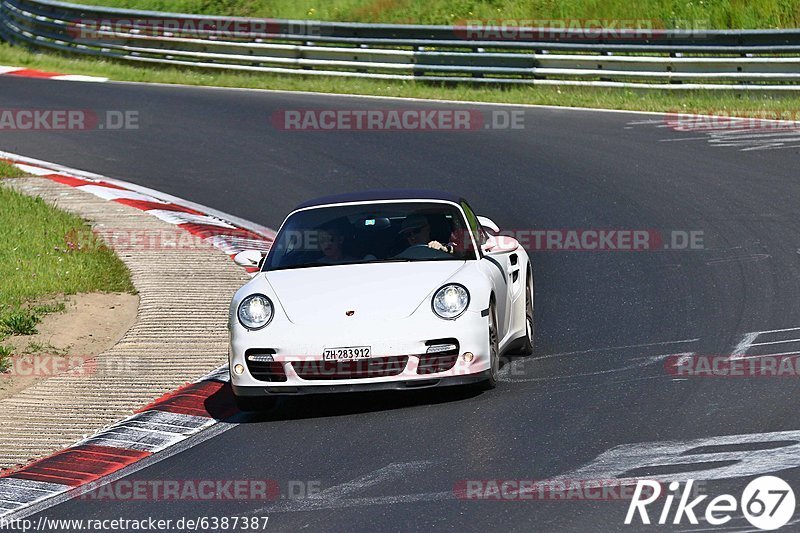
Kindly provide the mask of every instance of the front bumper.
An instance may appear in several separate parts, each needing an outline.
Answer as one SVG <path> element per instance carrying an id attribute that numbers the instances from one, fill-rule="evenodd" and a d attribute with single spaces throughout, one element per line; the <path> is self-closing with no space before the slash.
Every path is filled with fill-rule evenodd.
<path id="1" fill-rule="evenodd" d="M 233 385 L 233 391 L 236 396 L 251 397 L 256 397 L 286 395 L 297 395 L 339 393 L 349 393 L 379 391 L 404 391 L 464 385 L 476 384 L 486 380 L 489 376 L 489 369 L 482 372 L 466 376 L 459 376 L 444 378 L 431 378 L 422 380 L 380 382 L 368 382 L 353 384 L 306 385 L 295 387 L 276 387 L 266 384 L 256 387 L 249 386 L 245 387 Z"/>
<path id="2" fill-rule="evenodd" d="M 473 383 L 485 380 L 490 369 L 488 331 L 488 319 L 479 312 L 468 311 L 456 320 L 442 320 L 435 317 L 413 315 L 403 320 L 383 321 L 354 320 L 314 326 L 294 324 L 288 321 L 277 321 L 262 330 L 249 331 L 235 325 L 231 332 L 230 354 L 231 382 L 235 395 L 242 396 L 364 391 L 369 390 L 406 390 Z M 355 377 L 351 374 L 314 372 L 332 363 L 322 361 L 323 348 L 370 346 L 373 358 L 357 362 L 361 369 L 383 364 L 383 371 L 364 373 Z M 459 350 L 449 356 L 455 363 L 430 367 L 430 362 L 436 355 L 426 353 L 429 343 L 438 339 L 456 339 Z M 274 365 L 283 375 L 279 381 L 270 380 L 257 372 L 245 358 L 248 353 L 271 353 Z M 245 371 L 239 375 L 232 370 L 241 364 Z M 464 358 L 466 351 L 473 354 L 471 362 Z"/>

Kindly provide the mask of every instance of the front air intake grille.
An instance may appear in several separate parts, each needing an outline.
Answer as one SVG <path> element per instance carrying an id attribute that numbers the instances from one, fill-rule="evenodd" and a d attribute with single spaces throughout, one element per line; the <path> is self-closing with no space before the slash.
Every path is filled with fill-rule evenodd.
<path id="1" fill-rule="evenodd" d="M 277 352 L 273 349 L 248 349 L 245 354 L 245 359 L 248 370 L 253 377 L 259 381 L 272 382 L 284 382 L 288 380 L 282 363 L 269 360 Z"/>
<path id="2" fill-rule="evenodd" d="M 408 356 L 394 356 L 348 361 L 300 361 L 292 363 L 293 369 L 302 380 L 330 380 L 359 379 L 392 376 L 402 373 L 408 363 Z"/>
<path id="3" fill-rule="evenodd" d="M 417 374 L 431 374 L 446 371 L 452 369 L 458 359 L 459 351 L 459 344 L 456 338 L 446 338 L 430 340 L 425 343 L 428 348 L 429 353 L 419 355 L 419 364 L 417 370 Z"/>

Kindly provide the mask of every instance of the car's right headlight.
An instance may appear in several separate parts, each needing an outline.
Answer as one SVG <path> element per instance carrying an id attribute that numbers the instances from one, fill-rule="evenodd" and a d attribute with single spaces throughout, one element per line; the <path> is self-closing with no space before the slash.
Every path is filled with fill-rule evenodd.
<path id="1" fill-rule="evenodd" d="M 465 287 L 459 284 L 447 284 L 439 289 L 434 295 L 432 301 L 432 307 L 434 312 L 440 317 L 446 319 L 454 319 L 458 317 L 467 309 L 470 299 L 469 293 Z"/>
<path id="2" fill-rule="evenodd" d="M 269 324 L 273 317 L 274 313 L 274 308 L 270 299 L 264 295 L 258 294 L 253 294 L 243 299 L 238 308 L 238 318 L 241 324 L 246 328 L 252 330 L 260 329 Z"/>

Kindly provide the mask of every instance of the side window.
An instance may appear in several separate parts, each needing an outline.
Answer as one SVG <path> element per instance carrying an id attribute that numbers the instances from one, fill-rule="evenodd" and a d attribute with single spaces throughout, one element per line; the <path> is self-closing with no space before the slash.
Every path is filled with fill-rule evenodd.
<path id="1" fill-rule="evenodd" d="M 465 213 L 469 227 L 469 230 L 475 238 L 475 240 L 480 247 L 485 244 L 487 239 L 486 235 L 477 220 L 477 218 L 473 211 L 466 202 L 462 202 L 461 205 Z"/>

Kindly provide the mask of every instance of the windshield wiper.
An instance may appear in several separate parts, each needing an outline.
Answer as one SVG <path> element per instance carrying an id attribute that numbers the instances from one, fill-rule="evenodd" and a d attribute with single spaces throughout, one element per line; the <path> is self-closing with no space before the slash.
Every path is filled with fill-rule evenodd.
<path id="1" fill-rule="evenodd" d="M 401 262 L 413 262 L 415 259 L 403 258 L 388 258 L 386 259 L 379 259 L 363 261 L 362 263 L 367 263 L 371 264 L 378 263 Z"/>
<path id="2" fill-rule="evenodd" d="M 322 266 L 328 266 L 330 265 L 315 262 L 313 263 L 303 263 L 272 268 L 267 269 L 266 271 L 272 271 L 293 269 L 313 267 Z"/>

